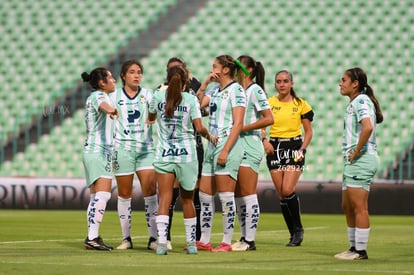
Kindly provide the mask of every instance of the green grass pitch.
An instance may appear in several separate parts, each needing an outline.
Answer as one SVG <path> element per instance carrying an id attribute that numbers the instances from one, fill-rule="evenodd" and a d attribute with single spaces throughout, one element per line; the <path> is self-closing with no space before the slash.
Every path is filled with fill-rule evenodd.
<path id="1" fill-rule="evenodd" d="M 183 249 L 185 241 L 182 212 L 175 212 L 172 232 L 173 250 L 167 256 L 157 256 L 154 251 L 146 250 L 147 236 L 143 212 L 133 212 L 132 236 L 135 249 L 124 251 L 93 251 L 83 249 L 82 243 L 86 235 L 86 211 L 38 210 L 0 210 L 0 274 L 414 274 L 414 218 L 410 216 L 371 216 L 371 232 L 368 247 L 369 261 L 342 261 L 335 259 L 333 255 L 348 248 L 345 220 L 344 215 L 329 215 L 303 214 L 303 223 L 305 227 L 305 238 L 301 247 L 285 247 L 288 235 L 280 213 L 262 213 L 256 237 L 257 251 L 222 253 L 214 253 L 201 251 L 196 255 L 187 255 Z M 121 240 L 120 225 L 115 211 L 107 211 L 101 226 L 101 235 L 107 244 L 117 246 Z M 217 212 L 214 222 L 212 242 L 216 246 L 221 240 L 221 216 Z M 237 223 L 233 241 L 240 237 Z"/>

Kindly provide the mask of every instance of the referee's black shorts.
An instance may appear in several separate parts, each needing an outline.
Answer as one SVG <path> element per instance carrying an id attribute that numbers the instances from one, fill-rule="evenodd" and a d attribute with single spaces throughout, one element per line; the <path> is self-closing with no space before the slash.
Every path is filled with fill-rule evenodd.
<path id="1" fill-rule="evenodd" d="M 304 166 L 305 160 L 305 155 L 300 151 L 303 142 L 301 136 L 291 138 L 270 138 L 269 141 L 272 145 L 274 149 L 274 154 L 266 156 L 268 170 L 276 169 L 284 171 L 295 169 L 302 171 Z M 297 161 L 299 156 L 303 156 L 302 161 Z"/>

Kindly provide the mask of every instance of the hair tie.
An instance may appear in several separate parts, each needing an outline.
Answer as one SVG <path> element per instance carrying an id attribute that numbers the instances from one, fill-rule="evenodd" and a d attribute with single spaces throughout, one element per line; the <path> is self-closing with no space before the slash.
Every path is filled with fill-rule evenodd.
<path id="1" fill-rule="evenodd" d="M 235 63 L 236 65 L 241 68 L 241 69 L 244 73 L 244 74 L 248 76 L 249 74 L 250 76 L 250 74 L 246 67 L 237 59 L 236 58 Z"/>

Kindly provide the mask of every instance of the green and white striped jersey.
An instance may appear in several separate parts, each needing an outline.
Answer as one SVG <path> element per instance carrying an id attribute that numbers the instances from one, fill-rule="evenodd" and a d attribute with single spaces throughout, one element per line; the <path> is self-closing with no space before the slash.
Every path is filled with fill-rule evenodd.
<path id="1" fill-rule="evenodd" d="M 174 112 L 173 117 L 169 118 L 165 117 L 166 92 L 162 91 L 156 91 L 149 107 L 149 113 L 157 113 L 157 124 L 158 144 L 156 149 L 155 160 L 158 161 L 181 163 L 197 162 L 197 155 L 195 138 L 193 125 L 192 123 L 194 119 L 201 118 L 201 115 L 199 103 L 196 97 L 186 92 L 182 92 L 182 100 L 176 108 Z"/>
<path id="2" fill-rule="evenodd" d="M 217 136 L 221 139 L 229 135 L 234 123 L 232 113 L 232 109 L 235 107 L 246 107 L 246 95 L 244 90 L 241 85 L 235 81 L 227 85 L 222 91 L 217 87 L 209 94 L 205 94 L 210 97 L 209 110 L 210 110 L 209 123 L 209 129 L 211 134 Z"/>
<path id="3" fill-rule="evenodd" d="M 85 114 L 86 136 L 83 152 L 87 153 L 98 152 L 102 152 L 111 148 L 112 144 L 112 137 L 113 123 L 107 114 L 99 109 L 99 106 L 104 102 L 110 104 L 110 100 L 107 94 L 101 91 L 93 91 L 89 96 L 86 101 L 85 106 Z"/>
<path id="4" fill-rule="evenodd" d="M 370 118 L 373 125 L 374 129 L 366 144 L 365 144 L 361 150 L 361 152 L 374 153 L 376 152 L 376 122 L 375 107 L 373 103 L 369 97 L 365 94 L 361 94 L 356 97 L 347 105 L 344 117 L 344 126 L 342 148 L 343 153 L 346 154 L 351 150 L 352 150 L 356 147 L 362 128 L 360 122 L 363 118 Z"/>
<path id="5" fill-rule="evenodd" d="M 147 151 L 153 148 L 152 125 L 147 124 L 148 112 L 148 108 L 153 96 L 153 92 L 148 89 L 139 87 L 139 91 L 137 95 L 132 98 L 127 95 L 123 88 L 120 88 L 110 95 L 111 100 L 119 113 L 119 117 L 115 120 L 114 139 L 114 146 L 117 148 L 122 148 L 126 150 L 139 152 L 143 150 Z"/>
<path id="6" fill-rule="evenodd" d="M 252 124 L 257 121 L 261 118 L 261 112 L 264 110 L 271 110 L 265 93 L 261 87 L 257 83 L 252 83 L 247 87 L 246 92 L 246 98 L 247 102 L 245 114 L 244 125 Z M 257 129 L 247 132 L 243 133 L 242 135 L 253 135 L 260 136 L 261 129 Z"/>

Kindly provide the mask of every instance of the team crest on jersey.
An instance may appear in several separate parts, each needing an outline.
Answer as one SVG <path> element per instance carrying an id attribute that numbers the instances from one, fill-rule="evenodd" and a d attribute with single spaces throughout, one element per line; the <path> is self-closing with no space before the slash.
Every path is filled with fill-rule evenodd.
<path id="1" fill-rule="evenodd" d="M 144 104 L 146 103 L 146 99 L 144 95 L 141 95 L 140 100 L 141 103 Z"/>
<path id="2" fill-rule="evenodd" d="M 225 100 L 228 99 L 229 95 L 229 91 L 227 90 L 226 90 L 222 93 L 221 98 Z"/>

